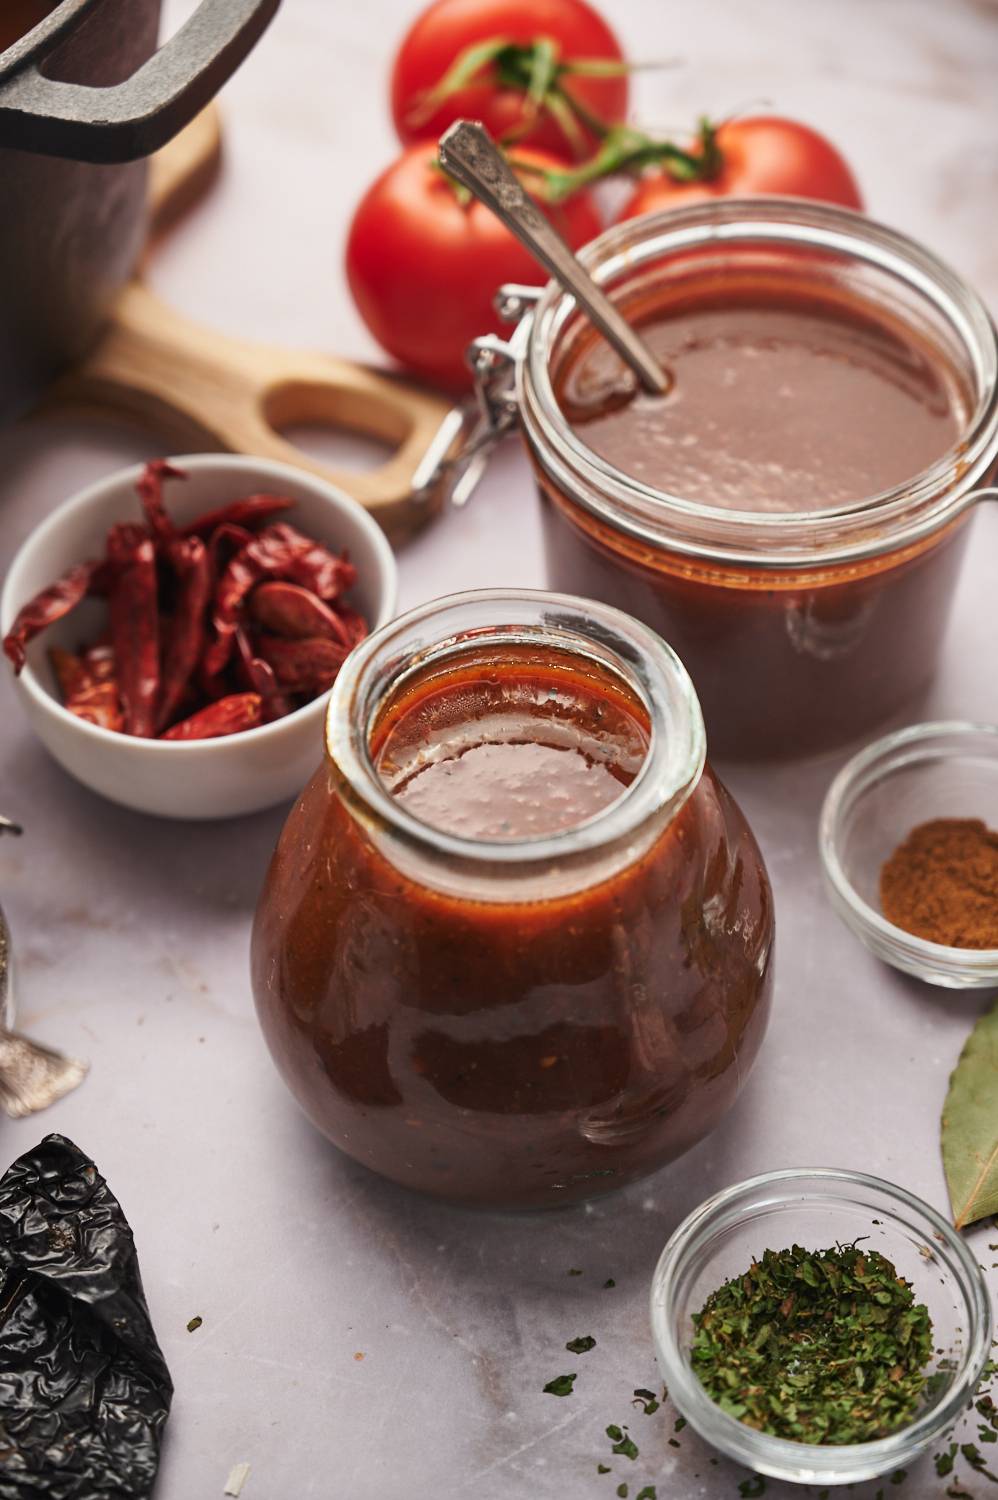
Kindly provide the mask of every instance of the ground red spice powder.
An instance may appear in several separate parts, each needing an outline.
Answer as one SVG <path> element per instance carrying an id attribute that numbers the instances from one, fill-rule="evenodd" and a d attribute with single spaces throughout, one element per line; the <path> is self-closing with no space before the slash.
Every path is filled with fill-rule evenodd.
<path id="1" fill-rule="evenodd" d="M 882 867 L 879 892 L 884 915 L 891 923 L 920 938 L 953 947 L 975 949 L 998 948 L 998 834 L 978 819 L 935 819 L 915 827 Z"/>

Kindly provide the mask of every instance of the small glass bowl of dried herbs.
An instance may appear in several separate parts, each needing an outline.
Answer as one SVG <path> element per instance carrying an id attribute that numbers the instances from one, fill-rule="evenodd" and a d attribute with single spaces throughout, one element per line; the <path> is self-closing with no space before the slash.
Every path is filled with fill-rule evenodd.
<path id="1" fill-rule="evenodd" d="M 978 1266 L 963 1241 L 936 1211 L 899 1187 L 863 1174 L 826 1169 L 779 1171 L 749 1180 L 713 1196 L 680 1225 L 660 1257 L 651 1292 L 652 1328 L 662 1375 L 677 1408 L 702 1437 L 738 1462 L 774 1478 L 824 1486 L 858 1482 L 903 1468 L 942 1438 L 972 1398 L 989 1354 L 992 1331 L 989 1295 Z"/>
<path id="2" fill-rule="evenodd" d="M 837 775 L 826 796 L 820 820 L 819 849 L 828 895 L 838 915 L 878 958 L 922 980 L 945 988 L 982 989 L 998 984 L 998 725 L 927 721 L 881 737 L 852 757 Z"/>

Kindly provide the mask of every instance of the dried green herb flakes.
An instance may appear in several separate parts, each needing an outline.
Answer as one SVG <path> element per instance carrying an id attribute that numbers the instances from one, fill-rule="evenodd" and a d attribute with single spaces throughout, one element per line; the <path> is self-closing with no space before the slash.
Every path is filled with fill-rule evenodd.
<path id="1" fill-rule="evenodd" d="M 559 1397 L 567 1397 L 573 1393 L 574 1382 L 578 1375 L 574 1373 L 559 1375 L 544 1385 L 543 1392 Z"/>
<path id="2" fill-rule="evenodd" d="M 932 1327 L 926 1307 L 915 1303 L 912 1289 L 884 1256 L 857 1243 L 812 1253 L 798 1246 L 778 1251 L 767 1250 L 744 1274 L 718 1287 L 695 1317 L 692 1366 L 710 1396 L 724 1410 L 755 1429 L 795 1441 L 837 1444 L 867 1441 L 883 1436 L 908 1422 L 918 1409 L 926 1382 L 925 1367 L 932 1353 Z"/>

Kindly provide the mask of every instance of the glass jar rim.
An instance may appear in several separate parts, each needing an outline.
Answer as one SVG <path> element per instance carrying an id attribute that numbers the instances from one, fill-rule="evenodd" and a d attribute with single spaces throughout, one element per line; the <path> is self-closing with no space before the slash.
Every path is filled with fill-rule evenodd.
<path id="1" fill-rule="evenodd" d="M 651 1292 L 651 1320 L 664 1378 L 679 1407 L 698 1430 L 711 1429 L 711 1440 L 737 1459 L 777 1478 L 792 1479 L 795 1468 L 807 1471 L 809 1483 L 840 1484 L 885 1472 L 914 1457 L 954 1423 L 975 1392 L 991 1348 L 992 1317 L 988 1290 L 976 1261 L 965 1241 L 933 1207 L 901 1186 L 867 1173 L 839 1168 L 786 1168 L 760 1174 L 716 1192 L 683 1220 L 664 1247 L 654 1273 Z M 963 1362 L 947 1392 L 912 1421 L 884 1437 L 860 1443 L 832 1445 L 806 1444 L 755 1430 L 720 1408 L 688 1367 L 669 1316 L 674 1283 L 690 1257 L 725 1223 L 738 1221 L 758 1193 L 772 1192 L 774 1206 L 792 1206 L 803 1201 L 805 1180 L 842 1188 L 843 1195 L 879 1194 L 925 1222 L 927 1235 L 946 1247 L 959 1271 L 957 1277 L 972 1320 Z M 834 1476 L 823 1469 L 834 1466 Z"/>
<path id="2" fill-rule="evenodd" d="M 361 820 L 390 832 L 423 853 L 514 871 L 534 869 L 542 862 L 560 862 L 633 839 L 648 820 L 657 815 L 675 816 L 698 783 L 706 758 L 705 728 L 696 691 L 679 657 L 654 632 L 615 608 L 572 596 L 534 590 L 492 589 L 451 594 L 417 607 L 381 627 L 351 652 L 332 686 L 325 721 L 325 752 L 347 783 L 354 812 Z M 651 721 L 649 750 L 636 777 L 613 802 L 584 821 L 540 838 L 482 840 L 444 831 L 417 818 L 387 792 L 369 753 L 369 733 L 375 714 L 405 677 L 434 661 L 456 658 L 477 646 L 496 644 L 535 644 L 541 640 L 561 650 L 601 661 L 619 673 L 642 700 Z"/>
<path id="3" fill-rule="evenodd" d="M 805 200 L 758 197 L 720 200 L 655 213 L 611 227 L 579 253 L 594 278 L 604 285 L 653 261 L 700 248 L 744 243 L 830 252 L 893 276 L 943 316 L 960 340 L 976 375 L 976 406 L 957 445 L 926 470 L 890 490 L 843 506 L 808 512 L 739 511 L 705 505 L 655 488 L 608 463 L 581 441 L 560 409 L 551 376 L 550 357 L 575 307 L 574 298 L 550 282 L 517 331 L 517 405 L 536 461 L 561 490 L 609 525 L 651 545 L 686 555 L 759 568 L 824 565 L 876 555 L 915 543 L 949 523 L 980 496 L 975 492 L 998 452 L 998 333 L 980 297 L 960 275 L 913 239 L 852 210 Z"/>

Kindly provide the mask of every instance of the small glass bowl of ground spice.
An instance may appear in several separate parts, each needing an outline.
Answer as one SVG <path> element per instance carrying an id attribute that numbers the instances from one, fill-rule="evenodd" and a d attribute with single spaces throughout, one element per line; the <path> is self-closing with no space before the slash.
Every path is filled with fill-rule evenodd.
<path id="1" fill-rule="evenodd" d="M 850 1484 L 901 1471 L 942 1440 L 975 1392 L 991 1348 L 991 1304 L 980 1268 L 959 1236 L 935 1210 L 903 1189 L 873 1177 L 845 1170 L 815 1169 L 772 1172 L 725 1189 L 692 1213 L 673 1234 L 656 1267 L 651 1296 L 652 1329 L 663 1379 L 679 1411 L 707 1442 L 763 1475 L 818 1486 Z"/>
<path id="2" fill-rule="evenodd" d="M 880 739 L 854 756 L 838 774 L 827 793 L 820 821 L 819 846 L 828 894 L 838 914 L 878 958 L 929 983 L 950 988 L 988 988 L 998 985 L 998 725 L 938 721 L 909 727 Z"/>

